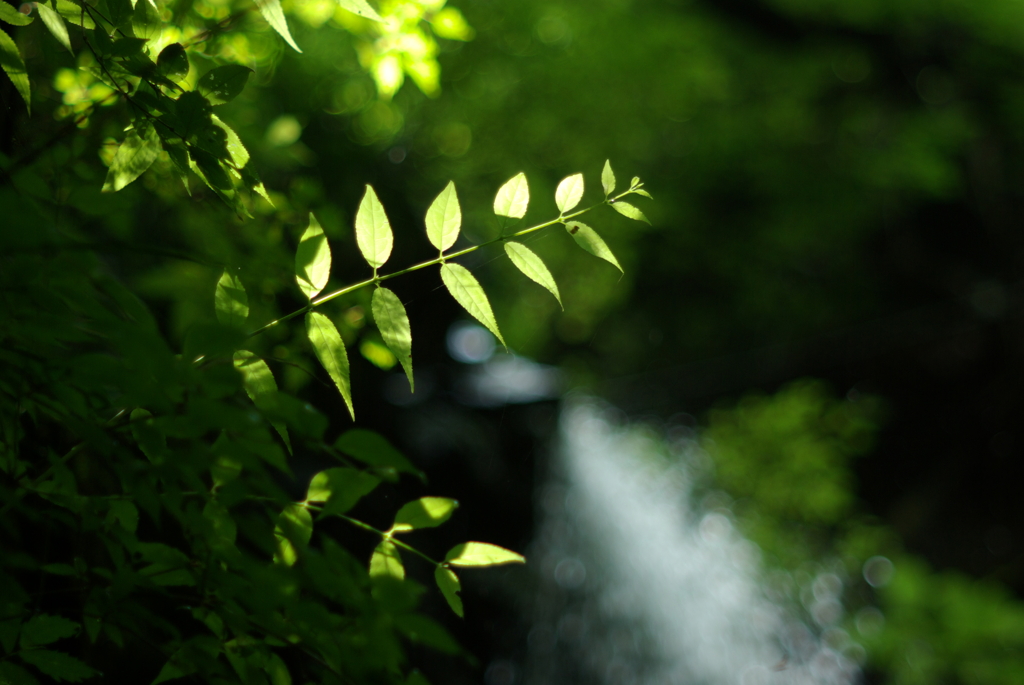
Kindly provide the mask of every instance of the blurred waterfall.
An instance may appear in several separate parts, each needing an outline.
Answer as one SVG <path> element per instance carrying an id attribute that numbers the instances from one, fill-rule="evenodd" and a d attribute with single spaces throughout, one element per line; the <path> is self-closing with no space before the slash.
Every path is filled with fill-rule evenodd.
<path id="1" fill-rule="evenodd" d="M 561 441 L 553 472 L 540 494 L 541 524 L 532 552 L 541 579 L 522 680 L 528 685 L 602 684 L 615 685 L 766 685 L 785 684 L 848 685 L 861 679 L 857 665 L 842 652 L 845 633 L 834 626 L 842 616 L 840 576 L 826 571 L 804 578 L 805 607 L 814 619 L 800 620 L 795 605 L 765 579 L 757 547 L 735 531 L 727 510 L 703 508 L 692 502 L 695 475 L 704 456 L 693 438 L 677 441 L 670 459 L 664 441 L 639 427 L 614 427 L 602 409 L 585 401 L 567 405 L 561 416 Z M 487 679 L 493 685 L 504 680 L 498 672 Z"/>

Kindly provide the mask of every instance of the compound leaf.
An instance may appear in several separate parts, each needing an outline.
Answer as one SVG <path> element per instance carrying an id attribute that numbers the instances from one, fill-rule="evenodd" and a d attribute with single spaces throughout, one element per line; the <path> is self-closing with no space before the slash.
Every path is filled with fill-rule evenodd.
<path id="1" fill-rule="evenodd" d="M 334 382 L 345 402 L 354 421 L 354 407 L 352 401 L 350 380 L 349 363 L 344 343 L 334 324 L 323 314 L 311 311 L 306 316 L 306 332 L 317 357 Z"/>
<path id="2" fill-rule="evenodd" d="M 63 18 L 60 14 L 43 2 L 37 2 L 35 7 L 39 14 L 40 18 L 44 24 L 57 41 L 73 54 L 73 50 L 71 46 L 69 34 Z"/>
<path id="3" fill-rule="evenodd" d="M 446 263 L 441 265 L 441 274 L 443 282 L 455 300 L 470 314 L 486 327 L 507 347 L 500 332 L 488 299 L 481 285 L 468 269 L 458 264 L 452 263 Z"/>
<path id="4" fill-rule="evenodd" d="M 464 617 L 464 612 L 462 600 L 458 593 L 461 592 L 461 584 L 456 574 L 449 568 L 442 566 L 438 566 L 435 570 L 435 580 L 444 597 L 455 614 L 460 617 Z"/>
<path id="5" fill-rule="evenodd" d="M 79 624 L 61 616 L 55 616 L 44 614 L 38 614 L 27 621 L 21 628 L 20 643 L 21 649 L 31 649 L 52 643 L 58 640 L 76 635 L 80 628 Z"/>
<path id="6" fill-rule="evenodd" d="M 63 652 L 37 649 L 22 651 L 17 654 L 21 660 L 33 666 L 45 674 L 59 681 L 79 682 L 98 673 L 79 660 Z"/>
<path id="7" fill-rule="evenodd" d="M 253 70 L 242 65 L 236 64 L 229 64 L 211 69 L 200 78 L 197 84 L 197 90 L 213 105 L 224 104 L 234 99 L 244 88 L 248 78 Z"/>
<path id="8" fill-rule="evenodd" d="M 631 204 L 621 201 L 618 201 L 611 203 L 611 207 L 624 216 L 635 220 L 644 222 L 650 225 L 650 221 L 645 216 L 640 209 Z"/>
<path id="9" fill-rule="evenodd" d="M 311 502 L 325 502 L 321 516 L 346 513 L 364 496 L 370 493 L 380 483 L 380 479 L 366 472 L 346 467 L 337 467 L 316 473 L 308 487 L 306 501 Z"/>
<path id="10" fill-rule="evenodd" d="M 159 136 L 155 129 L 152 125 L 145 125 L 141 136 L 135 127 L 129 131 L 124 142 L 119 147 L 112 162 L 102 188 L 102 192 L 117 192 L 135 180 L 150 167 L 158 157 L 162 148 Z"/>
<path id="11" fill-rule="evenodd" d="M 273 407 L 273 398 L 279 390 L 271 370 L 264 360 L 247 350 L 237 350 L 233 356 L 234 367 L 243 375 L 243 386 L 248 396 L 259 409 L 266 410 Z M 290 454 L 292 450 L 287 426 L 279 421 L 272 421 L 271 424 L 281 437 Z"/>
<path id="12" fill-rule="evenodd" d="M 425 528 L 437 527 L 449 519 L 458 506 L 458 502 L 453 499 L 437 497 L 423 497 L 406 504 L 397 512 L 391 529 L 392 533 L 403 532 Z"/>
<path id="13" fill-rule="evenodd" d="M 396 545 L 390 540 L 385 539 L 380 542 L 372 554 L 369 566 L 369 574 L 372 579 L 387 577 L 402 581 L 405 576 L 405 571 Z"/>
<path id="14" fill-rule="evenodd" d="M 295 42 L 291 35 L 279 0 L 255 0 L 257 6 L 263 16 L 270 25 L 292 48 L 298 52 L 302 52 Z"/>
<path id="15" fill-rule="evenodd" d="M 614 255 L 607 246 L 603 239 L 590 227 L 580 222 L 571 221 L 566 223 L 566 227 L 579 246 L 591 254 L 607 261 L 624 273 L 622 268 Z"/>
<path id="16" fill-rule="evenodd" d="M 278 517 L 274 533 L 277 544 L 277 550 L 274 561 L 291 567 L 298 559 L 298 552 L 307 546 L 312 536 L 313 528 L 312 516 L 308 510 L 299 504 L 289 504 Z"/>
<path id="17" fill-rule="evenodd" d="M 31 88 L 24 61 L 15 43 L 6 32 L 0 30 L 0 63 L 25 103 L 30 115 L 31 111 Z"/>
<path id="18" fill-rule="evenodd" d="M 365 193 L 360 203 L 355 220 L 355 228 L 357 243 L 361 253 L 372 268 L 377 269 L 385 263 L 391 254 L 393 243 L 393 236 L 391 227 L 382 205 L 372 187 L 367 184 Z"/>
<path id="19" fill-rule="evenodd" d="M 448 249 L 456 242 L 461 228 L 462 214 L 455 188 L 454 182 L 450 181 L 441 193 L 437 196 L 428 209 L 426 216 L 426 226 L 428 239 L 441 253 Z"/>
<path id="20" fill-rule="evenodd" d="M 556 189 L 555 197 L 557 206 L 559 210 L 563 214 L 577 206 L 581 199 L 584 191 L 584 181 L 582 173 L 577 173 L 562 180 Z"/>
<path id="21" fill-rule="evenodd" d="M 21 13 L 13 6 L 5 2 L 0 4 L 0 20 L 6 23 L 17 26 L 24 26 L 28 25 L 34 21 L 34 17 Z"/>
<path id="22" fill-rule="evenodd" d="M 616 184 L 616 179 L 614 173 L 610 164 L 610 160 L 606 160 L 605 164 L 602 171 L 601 180 L 604 193 L 607 198 L 614 191 Z"/>
<path id="23" fill-rule="evenodd" d="M 411 355 L 411 328 L 405 307 L 397 295 L 388 289 L 381 287 L 374 290 L 371 302 L 371 306 L 373 317 L 387 346 L 399 361 L 405 371 L 410 384 L 410 390 L 414 391 L 414 385 Z"/>
<path id="24" fill-rule="evenodd" d="M 539 256 L 523 244 L 513 241 L 507 241 L 504 247 L 506 253 L 514 265 L 525 275 L 548 290 L 555 297 L 559 304 L 563 308 L 558 287 L 552 275 Z"/>
<path id="25" fill-rule="evenodd" d="M 295 262 L 296 279 L 301 290 L 311 300 L 325 287 L 329 279 L 332 259 L 329 245 L 320 225 L 314 215 L 310 213 L 308 227 L 301 237 L 296 253 Z"/>
<path id="26" fill-rule="evenodd" d="M 496 215 L 514 218 L 521 218 L 525 216 L 529 203 L 529 189 L 525 173 L 521 172 L 509 180 L 498 190 L 494 202 L 494 211 Z"/>
<path id="27" fill-rule="evenodd" d="M 348 455 L 371 466 L 405 472 L 423 478 L 423 473 L 414 467 L 408 459 L 397 450 L 382 436 L 375 432 L 363 429 L 352 429 L 341 435 L 334 444 L 335 448 Z"/>
<path id="28" fill-rule="evenodd" d="M 242 283 L 238 277 L 226 268 L 218 281 L 215 292 L 215 310 L 218 321 L 224 325 L 239 328 L 243 326 L 247 318 L 249 311 L 247 294 Z"/>
<path id="29" fill-rule="evenodd" d="M 525 563 L 525 559 L 522 555 L 496 545 L 480 542 L 467 542 L 454 546 L 446 555 L 445 562 L 453 566 L 464 567 L 481 567 L 494 566 L 512 563 Z"/>

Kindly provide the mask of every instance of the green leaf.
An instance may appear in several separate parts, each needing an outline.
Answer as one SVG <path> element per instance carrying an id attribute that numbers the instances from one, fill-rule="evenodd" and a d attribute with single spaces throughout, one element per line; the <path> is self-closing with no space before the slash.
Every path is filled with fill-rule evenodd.
<path id="1" fill-rule="evenodd" d="M 380 483 L 380 479 L 368 473 L 347 467 L 338 467 L 325 470 L 315 475 L 307 489 L 306 502 L 326 502 L 320 516 L 345 514 L 364 496 L 370 493 Z"/>
<path id="2" fill-rule="evenodd" d="M 189 91 L 179 96 L 175 102 L 175 112 L 179 125 L 176 132 L 186 139 L 207 128 L 211 121 L 210 103 L 200 93 L 193 91 Z"/>
<path id="3" fill-rule="evenodd" d="M 401 472 L 405 472 L 423 478 L 422 472 L 415 468 L 409 460 L 397 450 L 382 436 L 375 432 L 363 429 L 352 429 L 341 435 L 333 445 L 336 449 L 362 462 L 374 467 L 392 469 Z"/>
<path id="4" fill-rule="evenodd" d="M 223 151 L 226 151 L 231 164 L 236 169 L 242 169 L 246 166 L 250 158 L 249 154 L 237 133 L 218 117 L 214 114 L 211 114 L 210 119 L 212 126 L 207 131 L 217 131 L 219 128 L 219 134 L 224 136 L 222 144 Z"/>
<path id="5" fill-rule="evenodd" d="M 557 187 L 555 195 L 556 205 L 562 214 L 576 207 L 582 198 L 584 190 L 584 181 L 582 173 L 577 173 L 562 180 Z"/>
<path id="6" fill-rule="evenodd" d="M 604 193 L 607 198 L 614 190 L 616 185 L 616 181 L 614 173 L 610 164 L 610 160 L 606 160 L 605 164 L 602 171 L 601 180 Z"/>
<path id="7" fill-rule="evenodd" d="M 22 650 L 29 650 L 52 643 L 58 640 L 76 635 L 81 627 L 78 623 L 63 617 L 44 614 L 39 614 L 26 621 L 22 627 L 19 645 Z"/>
<path id="8" fill-rule="evenodd" d="M 439 651 L 450 654 L 457 654 L 461 649 L 457 641 L 442 626 L 426 616 L 418 614 L 406 614 L 395 618 L 395 626 L 411 641 L 424 644 Z"/>
<path id="9" fill-rule="evenodd" d="M 204 508 L 202 515 L 209 525 L 209 543 L 211 548 L 215 550 L 234 550 L 237 533 L 237 525 L 226 507 L 214 500 L 209 500 Z"/>
<path id="10" fill-rule="evenodd" d="M 44 2 L 36 2 L 35 7 L 39 14 L 40 18 L 44 24 L 57 41 L 73 54 L 68 31 L 62 16 Z"/>
<path id="11" fill-rule="evenodd" d="M 313 522 L 310 512 L 304 507 L 298 504 L 289 504 L 278 517 L 274 533 L 277 545 L 274 561 L 289 566 L 294 565 L 298 558 L 298 553 L 307 547 L 313 533 Z"/>
<path id="12" fill-rule="evenodd" d="M 6 32 L 0 30 L 0 63 L 25 103 L 30 115 L 31 112 L 31 88 L 25 64 L 15 43 Z"/>
<path id="13" fill-rule="evenodd" d="M 455 546 L 446 554 L 445 561 L 452 566 L 463 567 L 481 567 L 494 566 L 512 563 L 525 563 L 525 558 L 521 555 L 510 550 L 492 544 L 480 542 L 467 542 Z"/>
<path id="14" fill-rule="evenodd" d="M 632 191 L 634 193 L 650 199 L 654 199 L 651 194 L 645 190 L 637 188 Z"/>
<path id="15" fill-rule="evenodd" d="M 0 3 L 0 20 L 6 23 L 17 26 L 24 26 L 29 25 L 35 18 L 22 13 L 8 3 Z"/>
<path id="16" fill-rule="evenodd" d="M 531 250 L 523 244 L 513 241 L 507 241 L 504 246 L 506 253 L 512 262 L 522 273 L 535 282 L 546 288 L 555 297 L 559 304 L 563 308 L 558 287 L 551 273 L 541 259 Z"/>
<path id="17" fill-rule="evenodd" d="M 290 673 L 286 664 L 276 653 L 271 652 L 266 656 L 264 668 L 269 677 L 271 685 L 292 685 L 292 681 Z"/>
<path id="18" fill-rule="evenodd" d="M 514 218 L 521 218 L 525 216 L 529 203 L 529 190 L 525 173 L 521 172 L 509 180 L 498 190 L 494 202 L 494 211 L 496 215 Z"/>
<path id="19" fill-rule="evenodd" d="M 468 269 L 456 263 L 446 263 L 441 265 L 441 274 L 443 282 L 453 297 L 464 309 L 492 332 L 506 348 L 508 348 L 499 330 L 488 299 L 481 285 Z"/>
<path id="20" fill-rule="evenodd" d="M 263 411 L 273 409 L 273 402 L 272 398 L 277 394 L 278 388 L 271 370 L 264 360 L 247 350 L 239 350 L 234 353 L 233 358 L 234 367 L 243 375 L 243 386 L 247 394 L 256 406 Z M 279 421 L 272 421 L 271 424 L 281 437 L 290 453 L 292 452 L 287 426 Z"/>
<path id="21" fill-rule="evenodd" d="M 196 665 L 192 655 L 192 651 L 187 646 L 180 649 L 172 655 L 164 665 L 151 685 L 158 685 L 163 682 L 183 677 L 194 673 L 196 669 Z"/>
<path id="22" fill-rule="evenodd" d="M 167 455 L 166 436 L 153 425 L 152 414 L 143 408 L 136 408 L 131 412 L 130 419 L 131 432 L 141 451 L 152 463 L 161 463 Z"/>
<path id="23" fill-rule="evenodd" d="M 30 650 L 17 653 L 21 660 L 35 667 L 43 673 L 59 681 L 77 682 L 96 675 L 96 671 L 77 659 L 62 652 L 47 650 Z"/>
<path id="24" fill-rule="evenodd" d="M 375 270 L 384 264 L 390 256 L 393 245 L 393 236 L 391 227 L 383 207 L 372 187 L 367 184 L 365 193 L 360 203 L 355 220 L 355 228 L 357 243 L 362 254 L 371 267 Z"/>
<path id="25" fill-rule="evenodd" d="M 295 42 L 291 35 L 279 0 L 254 0 L 264 18 L 270 25 L 292 48 L 298 52 L 302 52 Z"/>
<path id="26" fill-rule="evenodd" d="M 622 268 L 614 255 L 607 246 L 601 237 L 590 227 L 580 222 L 571 221 L 566 223 L 566 228 L 575 240 L 579 246 L 591 254 L 607 261 L 624 273 Z"/>
<path id="27" fill-rule="evenodd" d="M 134 533 L 137 529 L 139 518 L 139 513 L 137 508 L 131 501 L 123 500 L 114 500 L 110 505 L 106 518 L 106 522 L 109 527 L 116 524 L 128 531 Z"/>
<path id="28" fill-rule="evenodd" d="M 629 203 L 619 200 L 611 203 L 611 207 L 624 216 L 635 220 L 644 222 L 650 225 L 650 221 L 645 216 L 640 209 Z"/>
<path id="29" fill-rule="evenodd" d="M 295 262 L 296 279 L 300 288 L 307 298 L 311 300 L 325 287 L 329 279 L 332 259 L 330 248 L 320 225 L 314 215 L 310 213 L 308 227 L 301 237 L 296 253 Z"/>
<path id="30" fill-rule="evenodd" d="M 366 18 L 383 23 L 383 18 L 364 0 L 338 0 L 338 4 L 345 10 Z"/>
<path id="31" fill-rule="evenodd" d="M 458 593 L 461 592 L 461 584 L 456 574 L 449 568 L 442 566 L 438 566 L 435 570 L 435 580 L 444 597 L 455 614 L 460 617 L 464 617 L 464 612 L 462 600 Z"/>
<path id="32" fill-rule="evenodd" d="M 191 67 L 184 47 L 179 43 L 172 43 L 164 48 L 160 53 L 157 59 L 158 73 L 176 82 L 182 82 L 187 76 Z M 152 11 L 150 3 L 146 1 L 136 5 L 136 14 L 138 14 L 141 8 L 151 8 L 143 11 Z M 136 28 L 136 35 L 141 35 L 138 28 Z"/>
<path id="33" fill-rule="evenodd" d="M 235 98 L 244 88 L 248 78 L 253 70 L 242 65 L 234 64 L 229 64 L 212 69 L 202 76 L 197 83 L 197 90 L 213 105 L 225 104 Z"/>
<path id="34" fill-rule="evenodd" d="M 56 0 L 56 9 L 66 21 L 78 26 L 91 30 L 95 28 L 95 24 L 89 14 L 85 13 L 80 6 L 69 0 Z"/>
<path id="35" fill-rule="evenodd" d="M 441 193 L 437 196 L 428 209 L 426 216 L 426 225 L 428 240 L 442 253 L 449 248 L 456 242 L 461 228 L 462 214 L 455 188 L 454 182 L 450 181 Z"/>
<path id="36" fill-rule="evenodd" d="M 405 504 L 397 513 L 390 531 L 394 533 L 411 531 L 418 529 L 437 527 L 449 519 L 458 506 L 458 502 L 453 499 L 436 497 L 424 497 Z"/>
<path id="37" fill-rule="evenodd" d="M 124 142 L 120 145 L 108 171 L 103 187 L 101 192 L 117 192 L 135 180 L 150 167 L 158 157 L 162 148 L 159 136 L 153 125 L 139 123 L 143 126 L 142 137 L 135 127 L 129 131 Z"/>
<path id="38" fill-rule="evenodd" d="M 369 574 L 371 579 L 383 578 L 392 578 L 398 580 L 403 580 L 405 576 L 405 571 L 396 545 L 390 540 L 385 539 L 378 544 L 371 557 L 369 565 Z"/>
<path id="39" fill-rule="evenodd" d="M 118 39 L 114 42 L 108 54 L 113 57 L 125 59 L 134 57 L 141 54 L 144 47 L 147 42 L 145 38 L 126 37 Z"/>
<path id="40" fill-rule="evenodd" d="M 150 39 L 161 34 L 162 24 L 160 14 L 151 1 L 147 0 L 143 2 L 135 2 L 131 23 L 135 36 L 146 39 Z M 181 65 L 178 61 L 178 55 L 184 58 L 184 72 L 188 73 L 188 61 L 182 46 L 178 43 L 167 46 L 158 57 L 157 64 L 161 74 L 176 81 L 180 79 L 174 77 L 168 70 L 168 62 L 173 60 L 179 63 L 175 65 L 180 69 Z M 176 44 L 179 49 L 173 49 Z"/>
<path id="41" fill-rule="evenodd" d="M 27 670 L 9 661 L 0 661 L 0 683 L 7 685 L 39 685 L 38 680 Z"/>
<path id="42" fill-rule="evenodd" d="M 225 268 L 216 286 L 215 295 L 215 312 L 218 320 L 222 325 L 238 328 L 244 326 L 249 312 L 247 295 L 243 285 L 238 277 Z"/>
<path id="43" fill-rule="evenodd" d="M 352 401 L 348 359 L 345 346 L 335 326 L 325 315 L 311 311 L 306 315 L 306 332 L 317 357 L 334 382 L 345 402 L 354 421 L 354 409 Z"/>
<path id="44" fill-rule="evenodd" d="M 405 685 L 431 685 L 429 681 L 418 669 L 414 669 L 409 674 L 405 683 Z"/>
<path id="45" fill-rule="evenodd" d="M 371 302 L 371 308 L 374 319 L 387 346 L 399 361 L 405 371 L 410 384 L 410 391 L 414 391 L 414 385 L 411 352 L 412 339 L 410 323 L 404 306 L 396 294 L 390 290 L 379 286 L 374 291 Z"/>

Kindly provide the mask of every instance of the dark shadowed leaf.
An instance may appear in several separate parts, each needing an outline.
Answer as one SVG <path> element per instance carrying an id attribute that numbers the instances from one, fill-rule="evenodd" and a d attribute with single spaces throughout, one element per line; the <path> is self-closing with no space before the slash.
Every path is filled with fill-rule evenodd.
<path id="1" fill-rule="evenodd" d="M 0 30 L 0 64 L 22 98 L 30 114 L 31 112 L 31 88 L 24 61 L 15 43 L 6 32 Z"/>
<path id="2" fill-rule="evenodd" d="M 215 294 L 215 311 L 218 321 L 224 325 L 238 328 L 244 325 L 249 313 L 248 298 L 243 285 L 238 276 L 225 269 L 217 284 Z"/>
<path id="3" fill-rule="evenodd" d="M 454 613 L 460 617 L 464 617 L 464 612 L 462 600 L 458 593 L 461 592 L 461 584 L 456 574 L 449 568 L 442 566 L 438 566 L 435 570 L 435 580 L 438 586 Z"/>
<path id="4" fill-rule="evenodd" d="M 80 628 L 79 624 L 63 617 L 44 614 L 38 614 L 25 622 L 21 629 L 20 644 L 21 649 L 32 649 L 53 643 L 58 640 L 76 635 Z"/>
<path id="5" fill-rule="evenodd" d="M 247 394 L 256 406 L 262 410 L 266 411 L 274 409 L 273 398 L 277 393 L 278 389 L 273 374 L 266 362 L 249 351 L 244 350 L 234 352 L 233 359 L 234 366 L 243 375 L 243 386 Z M 290 454 L 292 450 L 287 427 L 282 421 L 272 421 L 272 425 L 281 437 Z"/>
<path id="6" fill-rule="evenodd" d="M 343 434 L 336 440 L 334 447 L 340 451 L 373 467 L 393 469 L 397 471 L 411 474 L 423 479 L 423 473 L 416 468 L 382 436 L 375 432 L 362 429 L 352 429 Z"/>
<path id="7" fill-rule="evenodd" d="M 252 69 L 238 64 L 230 64 L 214 68 L 200 78 L 197 84 L 197 90 L 213 105 L 225 104 L 235 98 L 244 88 Z"/>
<path id="8" fill-rule="evenodd" d="M 159 73 L 173 81 L 179 82 L 187 77 L 190 66 L 186 51 L 180 43 L 174 43 L 165 47 L 158 56 L 157 63 Z M 136 13 L 142 8 L 151 6 L 148 1 L 136 5 Z"/>
<path id="9" fill-rule="evenodd" d="M 78 682 L 96 675 L 96 671 L 70 655 L 60 652 L 40 649 L 36 650 L 22 651 L 17 654 L 21 660 L 33 666 L 43 673 L 59 681 Z"/>
<path id="10" fill-rule="evenodd" d="M 299 504 L 290 504 L 282 512 L 277 519 L 274 534 L 277 545 L 277 551 L 274 558 L 275 562 L 289 566 L 294 565 L 298 558 L 299 553 L 307 547 L 313 533 L 313 522 L 310 512 L 304 507 Z"/>

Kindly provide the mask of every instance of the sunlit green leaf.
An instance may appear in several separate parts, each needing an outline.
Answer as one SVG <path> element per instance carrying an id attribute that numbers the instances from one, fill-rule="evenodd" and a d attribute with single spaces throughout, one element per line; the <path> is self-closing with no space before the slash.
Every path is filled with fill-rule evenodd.
<path id="1" fill-rule="evenodd" d="M 98 674 L 95 670 L 87 666 L 79 660 L 63 652 L 37 649 L 24 651 L 17 653 L 21 660 L 33 666 L 45 674 L 59 681 L 78 682 Z"/>
<path id="2" fill-rule="evenodd" d="M 147 0 L 143 2 L 136 2 L 132 15 L 131 24 L 136 37 L 150 39 L 160 34 L 162 29 L 162 21 L 159 12 L 153 4 Z M 187 75 L 189 64 L 183 48 L 180 44 L 171 44 L 160 53 L 157 62 L 159 73 L 176 81 L 181 78 L 170 75 L 175 71 L 179 71 L 183 68 Z M 181 58 L 184 58 L 184 65 L 181 64 Z"/>
<path id="3" fill-rule="evenodd" d="M 382 205 L 372 187 L 367 184 L 365 193 L 360 203 L 355 220 L 355 228 L 357 243 L 361 253 L 365 259 L 375 270 L 384 264 L 390 256 L 393 245 L 393 236 L 391 227 Z"/>
<path id="4" fill-rule="evenodd" d="M 228 64 L 210 70 L 200 78 L 197 84 L 197 90 L 213 105 L 225 104 L 235 98 L 244 88 L 248 78 L 253 70 L 242 65 L 236 64 Z"/>
<path id="5" fill-rule="evenodd" d="M 24 61 L 15 43 L 6 32 L 0 30 L 0 64 L 25 102 L 27 109 L 31 114 L 31 88 Z"/>
<path id="6" fill-rule="evenodd" d="M 320 225 L 314 215 L 310 213 L 308 227 L 301 237 L 296 253 L 295 262 L 295 268 L 296 278 L 299 286 L 308 299 L 312 300 L 326 285 L 329 279 L 332 259 L 329 245 Z"/>
<path id="7" fill-rule="evenodd" d="M 334 447 L 342 452 L 371 466 L 379 468 L 388 468 L 418 476 L 423 477 L 422 472 L 415 468 L 409 460 L 397 450 L 382 436 L 375 432 L 363 429 L 353 429 L 344 433 L 336 440 Z"/>
<path id="8" fill-rule="evenodd" d="M 215 294 L 215 311 L 219 322 L 224 325 L 234 327 L 239 327 L 243 326 L 248 316 L 248 298 L 243 285 L 238 277 L 226 268 L 217 283 Z"/>
<path id="9" fill-rule="evenodd" d="M 44 614 L 37 614 L 22 625 L 19 644 L 21 649 L 31 649 L 50 644 L 64 638 L 71 637 L 79 632 L 80 624 L 63 617 Z"/>
<path id="10" fill-rule="evenodd" d="M 39 15 L 41 20 L 56 40 L 73 54 L 68 31 L 66 25 L 62 16 L 44 2 L 37 2 L 34 6 Z"/>
<path id="11" fill-rule="evenodd" d="M 0 21 L 17 26 L 25 26 L 34 21 L 34 17 L 20 12 L 14 7 L 5 2 L 0 4 Z"/>
<path id="12" fill-rule="evenodd" d="M 249 154 L 237 133 L 218 117 L 211 113 L 210 120 L 213 126 L 209 129 L 214 131 L 219 130 L 224 136 L 223 143 L 223 147 L 226 151 L 231 164 L 236 169 L 241 169 L 246 167 L 250 158 Z"/>
<path id="13" fill-rule="evenodd" d="M 604 241 L 593 229 L 586 225 L 575 221 L 566 222 L 566 228 L 580 247 L 593 255 L 605 260 L 612 264 L 622 272 L 623 270 L 613 253 L 609 249 Z"/>
<path id="14" fill-rule="evenodd" d="M 396 294 L 386 288 L 380 287 L 374 290 L 371 302 L 371 306 L 373 317 L 387 346 L 399 361 L 405 371 L 410 384 L 410 390 L 414 391 L 414 385 L 411 352 L 412 339 L 410 323 L 404 306 Z"/>
<path id="15" fill-rule="evenodd" d="M 400 580 L 404 579 L 405 573 L 397 547 L 391 540 L 382 540 L 375 549 L 371 557 L 369 565 L 369 574 L 372 579 L 384 577 Z"/>
<path id="16" fill-rule="evenodd" d="M 460 617 L 464 617 L 464 612 L 462 600 L 458 593 L 461 592 L 461 584 L 456 574 L 449 568 L 442 566 L 438 566 L 435 570 L 435 580 L 438 586 L 454 613 Z"/>
<path id="17" fill-rule="evenodd" d="M 607 198 L 610 195 L 614 192 L 616 184 L 616 179 L 614 173 L 610 164 L 610 160 L 606 160 L 605 164 L 602 171 L 601 180 L 604 193 Z"/>
<path id="18" fill-rule="evenodd" d="M 364 0 L 337 0 L 339 5 L 344 9 L 360 16 L 380 22 L 384 21 L 380 15 Z"/>
<path id="19" fill-rule="evenodd" d="M 454 183 L 450 181 L 441 193 L 437 196 L 428 209 L 426 216 L 426 225 L 428 238 L 433 246 L 442 252 L 448 249 L 456 242 L 461 228 L 462 214 Z"/>
<path id="20" fill-rule="evenodd" d="M 153 425 L 152 414 L 143 408 L 136 408 L 131 413 L 131 432 L 141 451 L 152 463 L 161 463 L 167 455 L 166 436 Z"/>
<path id="21" fill-rule="evenodd" d="M 522 273 L 535 282 L 546 288 L 556 298 L 561 308 L 562 304 L 558 287 L 552 275 L 539 256 L 523 244 L 513 241 L 507 241 L 503 247 L 512 262 Z"/>
<path id="22" fill-rule="evenodd" d="M 636 189 L 632 191 L 634 192 L 632 193 L 637 194 L 650 199 L 654 199 L 650 193 L 643 189 Z"/>
<path id="23" fill-rule="evenodd" d="M 626 202 L 619 200 L 611 203 L 611 207 L 624 216 L 632 219 L 650 224 L 650 222 L 645 216 L 640 209 Z"/>
<path id="24" fill-rule="evenodd" d="M 273 29 L 297 52 L 302 52 L 297 45 L 291 35 L 279 0 L 255 0 L 260 12 Z"/>
<path id="25" fill-rule="evenodd" d="M 306 502 L 326 502 L 321 515 L 344 514 L 349 510 L 364 496 L 371 492 L 380 483 L 380 479 L 368 473 L 347 467 L 337 467 L 316 473 L 307 490 Z"/>
<path id="26" fill-rule="evenodd" d="M 150 167 L 158 157 L 162 148 L 159 136 L 156 131 L 154 126 L 139 122 L 142 127 L 141 136 L 137 128 L 132 128 L 127 134 L 125 141 L 120 145 L 108 171 L 102 190 L 104 192 L 117 192 L 135 180 Z"/>
<path id="27" fill-rule="evenodd" d="M 467 542 L 455 546 L 446 554 L 445 561 L 452 566 L 465 567 L 480 567 L 501 565 L 511 563 L 525 563 L 525 557 L 512 551 L 493 544 L 478 542 Z"/>
<path id="28" fill-rule="evenodd" d="M 265 411 L 273 408 L 272 399 L 279 390 L 271 370 L 264 360 L 247 350 L 237 350 L 233 356 L 234 367 L 243 375 L 243 386 L 247 394 L 257 407 Z M 271 424 L 281 437 L 290 454 L 292 450 L 287 426 L 279 421 L 272 421 Z"/>
<path id="29" fill-rule="evenodd" d="M 450 518 L 458 506 L 458 502 L 453 499 L 437 497 L 424 497 L 405 504 L 396 514 L 390 531 L 395 533 L 439 526 Z"/>
<path id="30" fill-rule="evenodd" d="M 521 172 L 508 181 L 498 190 L 494 202 L 494 211 L 496 215 L 514 218 L 521 218 L 525 216 L 529 203 L 529 189 L 525 173 Z"/>
<path id="31" fill-rule="evenodd" d="M 443 282 L 454 299 L 470 314 L 486 327 L 505 345 L 504 341 L 495 319 L 488 299 L 481 285 L 468 269 L 456 263 L 446 263 L 441 266 L 441 274 Z"/>
<path id="32" fill-rule="evenodd" d="M 306 317 L 306 332 L 317 357 L 334 382 L 345 402 L 354 421 L 354 410 L 351 394 L 349 363 L 345 346 L 334 324 L 322 313 L 310 311 Z"/>
<path id="33" fill-rule="evenodd" d="M 277 548 L 274 561 L 291 567 L 297 561 L 299 552 L 305 549 L 311 539 L 313 530 L 313 522 L 310 512 L 304 507 L 298 504 L 289 504 L 278 517 L 274 532 Z"/>
<path id="34" fill-rule="evenodd" d="M 556 205 L 562 214 L 576 207 L 582 198 L 584 190 L 584 181 L 582 173 L 577 173 L 562 180 L 557 187 L 555 195 Z"/>

